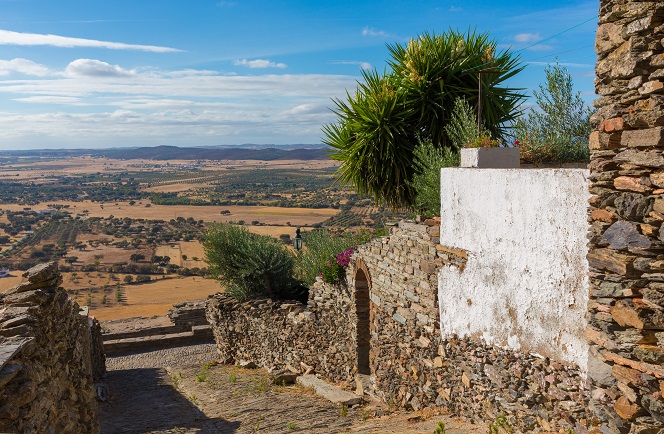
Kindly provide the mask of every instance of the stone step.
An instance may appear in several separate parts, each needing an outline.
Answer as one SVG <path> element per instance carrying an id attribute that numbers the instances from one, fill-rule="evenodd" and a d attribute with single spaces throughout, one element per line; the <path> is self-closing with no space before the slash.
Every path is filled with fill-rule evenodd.
<path id="1" fill-rule="evenodd" d="M 192 327 L 191 331 L 161 335 L 144 336 L 131 338 L 103 341 L 104 351 L 106 355 L 113 355 L 126 352 L 142 350 L 167 348 L 176 346 L 202 342 L 214 342 L 211 326 L 196 326 Z"/>
<path id="2" fill-rule="evenodd" d="M 350 406 L 362 403 L 362 398 L 353 393 L 341 389 L 324 381 L 313 375 L 304 375 L 297 377 L 297 383 L 304 387 L 311 387 L 316 394 L 334 403 Z"/>

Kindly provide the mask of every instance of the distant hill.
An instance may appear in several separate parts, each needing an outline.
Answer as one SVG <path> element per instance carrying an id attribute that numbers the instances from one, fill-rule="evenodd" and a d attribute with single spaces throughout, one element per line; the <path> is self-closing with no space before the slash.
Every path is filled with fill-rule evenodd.
<path id="1" fill-rule="evenodd" d="M 154 147 L 97 149 L 82 149 L 24 150 L 0 151 L 0 156 L 52 157 L 56 158 L 60 157 L 91 156 L 115 159 L 135 159 L 170 160 L 182 159 L 187 160 L 257 160 L 268 161 L 293 159 L 306 160 L 321 160 L 328 159 L 328 148 L 306 148 L 286 149 L 273 147 L 263 148 L 255 147 L 251 148 L 231 147 L 193 147 L 158 146 Z"/>

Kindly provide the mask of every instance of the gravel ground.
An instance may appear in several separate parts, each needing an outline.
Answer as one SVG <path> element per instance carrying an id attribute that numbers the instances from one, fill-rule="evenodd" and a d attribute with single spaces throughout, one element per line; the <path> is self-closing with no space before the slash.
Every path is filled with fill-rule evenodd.
<path id="1" fill-rule="evenodd" d="M 298 386 L 278 386 L 272 384 L 266 371 L 262 369 L 248 370 L 233 366 L 210 363 L 217 357 L 215 346 L 211 344 L 185 346 L 107 358 L 108 375 L 106 382 L 110 392 L 108 401 L 100 403 L 99 414 L 102 434 L 127 433 L 171 434 L 260 433 L 432 433 L 440 420 L 444 422 L 447 434 L 465 434 L 486 433 L 487 427 L 474 426 L 435 412 L 391 412 L 379 403 L 368 403 L 360 407 L 344 409 L 318 397 L 311 391 Z"/>

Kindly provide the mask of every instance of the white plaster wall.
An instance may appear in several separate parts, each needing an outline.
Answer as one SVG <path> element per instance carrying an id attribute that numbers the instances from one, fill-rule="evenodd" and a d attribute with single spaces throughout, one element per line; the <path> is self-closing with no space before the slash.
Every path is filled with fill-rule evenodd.
<path id="1" fill-rule="evenodd" d="M 555 360 L 573 363 L 583 370 L 587 369 L 588 348 L 585 335 L 588 296 L 587 231 L 588 171 L 583 169 L 487 169 L 445 168 L 441 170 L 441 245 L 467 250 L 468 261 L 463 271 L 451 266 L 443 268 L 439 274 L 439 297 L 442 337 L 469 335 L 483 339 L 486 343 L 541 355 Z"/>

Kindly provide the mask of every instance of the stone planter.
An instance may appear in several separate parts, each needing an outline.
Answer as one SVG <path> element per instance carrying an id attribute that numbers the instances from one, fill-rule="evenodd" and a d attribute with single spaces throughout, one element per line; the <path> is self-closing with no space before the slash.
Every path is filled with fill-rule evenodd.
<path id="1" fill-rule="evenodd" d="M 460 155 L 460 167 L 467 168 L 519 168 L 520 164 L 519 147 L 495 147 L 493 148 L 462 148 Z"/>

